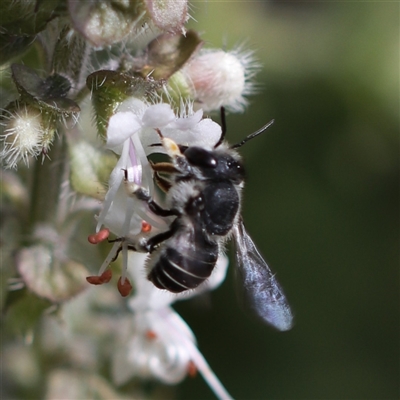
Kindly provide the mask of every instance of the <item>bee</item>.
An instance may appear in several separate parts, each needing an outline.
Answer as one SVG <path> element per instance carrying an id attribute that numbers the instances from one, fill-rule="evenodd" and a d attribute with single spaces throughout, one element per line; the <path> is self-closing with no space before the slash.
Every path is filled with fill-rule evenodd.
<path id="1" fill-rule="evenodd" d="M 243 186 L 245 177 L 242 159 L 236 149 L 266 130 L 275 121 L 272 121 L 237 144 L 231 146 L 224 140 L 225 132 L 225 118 L 222 112 L 222 130 L 221 139 L 211 148 L 178 145 L 172 140 L 163 136 L 161 131 L 157 130 L 164 148 L 172 162 L 153 164 L 156 182 L 166 193 L 167 208 L 163 208 L 151 198 L 145 189 L 135 185 L 131 189 L 131 194 L 147 204 L 151 211 L 160 217 L 173 217 L 168 230 L 160 233 L 146 240 L 141 246 L 141 250 L 150 253 L 147 263 L 148 279 L 157 287 L 174 293 L 178 293 L 195 288 L 209 278 L 228 239 L 232 238 L 235 244 L 236 268 L 245 305 L 265 322 L 282 331 L 291 329 L 293 317 L 288 303 L 281 287 L 245 229 L 240 213 Z M 169 174 L 170 179 L 165 178 L 162 174 Z"/>

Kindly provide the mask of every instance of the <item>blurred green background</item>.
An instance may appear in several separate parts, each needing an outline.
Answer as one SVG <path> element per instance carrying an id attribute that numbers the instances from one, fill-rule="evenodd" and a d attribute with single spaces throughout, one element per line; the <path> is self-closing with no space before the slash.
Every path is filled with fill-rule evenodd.
<path id="1" fill-rule="evenodd" d="M 296 324 L 291 332 L 279 333 L 249 318 L 238 306 L 233 287 L 233 268 L 222 288 L 212 293 L 208 303 L 197 300 L 178 304 L 176 308 L 195 332 L 201 350 L 230 393 L 237 399 L 399 399 L 399 138 L 399 2 L 302 2 L 202 1 L 192 3 L 193 27 L 203 33 L 207 46 L 231 48 L 246 40 L 246 48 L 254 49 L 262 68 L 257 77 L 259 92 L 242 115 L 228 115 L 228 139 L 234 143 L 275 117 L 275 125 L 264 135 L 242 148 L 248 175 L 243 212 L 247 228 L 284 288 L 295 314 Z M 210 399 L 215 398 L 200 377 L 186 380 L 177 390 L 179 399 Z"/>

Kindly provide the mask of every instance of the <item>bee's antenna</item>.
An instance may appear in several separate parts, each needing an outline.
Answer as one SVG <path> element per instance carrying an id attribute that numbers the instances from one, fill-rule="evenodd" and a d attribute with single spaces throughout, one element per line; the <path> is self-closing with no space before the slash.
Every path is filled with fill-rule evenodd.
<path id="1" fill-rule="evenodd" d="M 223 141 L 226 134 L 227 129 L 226 120 L 225 109 L 222 105 L 220 109 L 221 126 L 222 130 L 220 138 L 216 144 L 215 143 L 214 148 L 217 148 L 222 142 Z"/>
<path id="2" fill-rule="evenodd" d="M 273 124 L 275 120 L 273 119 L 270 121 L 265 125 L 261 128 L 255 132 L 249 135 L 244 139 L 240 142 L 229 147 L 232 149 L 235 149 L 240 147 L 250 140 L 254 138 L 262 133 L 266 130 Z"/>

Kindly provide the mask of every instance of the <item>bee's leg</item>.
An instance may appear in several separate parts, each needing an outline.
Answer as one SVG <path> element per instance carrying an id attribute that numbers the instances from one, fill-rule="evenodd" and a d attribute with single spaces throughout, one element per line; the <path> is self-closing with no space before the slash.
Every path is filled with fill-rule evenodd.
<path id="1" fill-rule="evenodd" d="M 143 201 L 147 203 L 151 211 L 155 214 L 162 217 L 174 216 L 178 216 L 180 214 L 175 210 L 171 209 L 171 210 L 164 209 L 160 206 L 153 200 L 151 198 L 146 190 L 140 187 L 136 189 L 135 189 L 133 193 L 132 194 L 136 196 L 138 199 Z"/>
<path id="2" fill-rule="evenodd" d="M 155 172 L 154 177 L 155 180 L 158 187 L 165 193 L 167 193 L 172 186 L 172 183 L 167 179 L 163 177 L 157 172 Z"/>
<path id="3" fill-rule="evenodd" d="M 117 250 L 116 254 L 115 255 L 111 261 L 112 262 L 116 261 L 119 255 L 122 250 L 122 241 L 123 243 L 126 239 L 124 237 L 120 237 L 118 238 L 107 241 L 110 243 L 121 242 L 121 244 Z M 131 243 L 130 242 L 127 246 L 128 250 L 134 251 L 137 252 L 143 252 L 147 249 L 144 249 L 144 246 L 139 243 L 138 245 L 135 245 Z"/>
<path id="4" fill-rule="evenodd" d="M 167 162 L 163 162 L 155 163 L 150 161 L 150 164 L 153 170 L 157 172 L 169 174 L 171 174 L 179 172 L 172 163 Z"/>
<path id="5" fill-rule="evenodd" d="M 149 239 L 144 247 L 149 253 L 153 252 L 154 249 L 160 244 L 174 235 L 178 229 L 178 225 L 174 223 L 172 223 L 171 227 L 168 231 L 162 232 L 154 236 Z"/>
<path id="6" fill-rule="evenodd" d="M 150 161 L 150 164 L 154 172 L 155 172 L 154 177 L 157 185 L 163 192 L 167 193 L 171 187 L 173 185 L 172 184 L 169 179 L 165 178 L 159 174 L 171 174 L 176 173 L 178 172 L 172 163 L 165 162 L 155 163 L 154 163 Z"/>

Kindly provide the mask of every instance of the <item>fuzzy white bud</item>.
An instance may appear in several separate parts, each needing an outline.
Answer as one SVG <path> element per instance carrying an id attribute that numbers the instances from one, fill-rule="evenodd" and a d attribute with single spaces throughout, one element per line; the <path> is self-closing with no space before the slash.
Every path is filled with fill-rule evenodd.
<path id="1" fill-rule="evenodd" d="M 208 111 L 216 110 L 223 106 L 235 112 L 242 111 L 247 102 L 243 96 L 252 92 L 252 85 L 249 79 L 254 75 L 254 63 L 250 52 L 246 53 L 242 53 L 239 51 L 227 52 L 220 50 L 207 50 L 192 59 L 182 70 L 182 72 L 192 86 L 193 96 L 195 100 L 203 110 Z"/>
<path id="2" fill-rule="evenodd" d="M 2 124 L 2 130 L 0 139 L 3 143 L 3 147 L 0 153 L 0 158 L 3 162 L 6 168 L 16 168 L 19 161 L 22 160 L 28 165 L 30 157 L 36 157 L 41 154 L 43 147 L 43 141 L 44 131 L 42 123 L 42 116 L 40 110 L 27 106 L 21 106 L 16 111 L 8 112 L 3 119 Z M 46 147 L 50 144 L 47 142 Z"/>
<path id="3" fill-rule="evenodd" d="M 185 32 L 184 25 L 187 21 L 189 17 L 187 10 L 187 1 L 185 0 L 176 1 L 166 0 L 145 0 L 145 4 L 153 22 L 158 28 L 165 32 L 177 33 L 180 32 Z"/>

